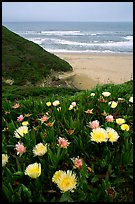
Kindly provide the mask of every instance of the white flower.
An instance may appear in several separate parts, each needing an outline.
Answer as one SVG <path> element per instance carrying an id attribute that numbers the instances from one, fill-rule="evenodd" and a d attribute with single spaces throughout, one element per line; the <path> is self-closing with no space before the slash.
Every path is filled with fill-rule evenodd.
<path id="1" fill-rule="evenodd" d="M 5 166 L 8 161 L 8 155 L 6 154 L 2 154 L 2 167 Z"/>
<path id="2" fill-rule="evenodd" d="M 42 145 L 44 144 L 40 143 L 36 145 L 33 149 L 34 156 L 43 156 L 47 151 L 47 145 Z"/>
<path id="3" fill-rule="evenodd" d="M 53 106 L 58 106 L 60 104 L 59 100 L 56 100 L 53 102 Z"/>
<path id="4" fill-rule="evenodd" d="M 111 93 L 109 92 L 104 92 L 101 94 L 105 97 L 107 97 L 111 95 Z"/>
<path id="5" fill-rule="evenodd" d="M 106 129 L 108 136 L 108 141 L 114 143 L 112 142 L 116 142 L 118 140 L 119 136 L 118 134 L 113 128 L 107 127 Z"/>
<path id="6" fill-rule="evenodd" d="M 22 126 L 20 127 L 17 129 L 16 129 L 14 133 L 16 138 L 19 138 L 25 136 L 23 135 L 28 133 L 28 127 L 26 126 Z"/>
<path id="7" fill-rule="evenodd" d="M 117 108 L 115 107 L 119 104 L 117 102 L 113 101 L 112 100 L 111 107 L 112 108 Z"/>
<path id="8" fill-rule="evenodd" d="M 133 103 L 133 97 L 130 97 L 129 100 L 129 102 Z"/>
<path id="9" fill-rule="evenodd" d="M 95 93 L 91 93 L 90 96 L 95 96 Z"/>
<path id="10" fill-rule="evenodd" d="M 92 130 L 91 134 L 90 132 L 91 136 L 91 141 L 93 141 L 99 143 L 103 142 L 107 142 L 108 138 L 108 136 L 106 130 L 103 128 L 98 127 L 98 128 Z"/>
<path id="11" fill-rule="evenodd" d="M 41 175 L 41 164 L 36 162 L 36 163 L 28 165 L 24 173 L 26 174 L 24 175 L 27 175 L 32 178 L 35 179 Z"/>

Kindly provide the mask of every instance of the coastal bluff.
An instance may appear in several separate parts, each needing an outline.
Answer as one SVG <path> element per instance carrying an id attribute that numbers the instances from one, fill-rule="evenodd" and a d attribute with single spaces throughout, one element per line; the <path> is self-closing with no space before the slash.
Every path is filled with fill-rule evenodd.
<path id="1" fill-rule="evenodd" d="M 67 62 L 54 54 L 48 52 L 38 45 L 33 42 L 30 41 L 25 39 L 17 34 L 11 31 L 4 26 L 2 26 L 2 77 L 3 81 L 9 81 L 16 85 L 21 85 L 30 84 L 34 85 L 41 82 L 45 79 L 49 78 L 53 72 L 54 73 L 72 71 L 72 66 Z"/>

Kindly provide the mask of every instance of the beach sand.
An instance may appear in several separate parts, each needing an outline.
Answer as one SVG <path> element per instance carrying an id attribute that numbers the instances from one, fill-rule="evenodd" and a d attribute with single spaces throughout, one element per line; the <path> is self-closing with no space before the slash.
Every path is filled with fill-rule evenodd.
<path id="1" fill-rule="evenodd" d="M 61 77 L 66 77 L 71 79 L 74 86 L 82 90 L 84 90 L 89 89 L 94 87 L 98 84 L 106 84 L 111 83 L 118 84 L 123 83 L 132 79 L 133 79 L 133 55 L 131 54 L 86 54 L 78 53 L 80 54 L 72 53 L 56 53 L 54 54 L 68 62 L 73 68 L 73 72 L 64 73 Z"/>

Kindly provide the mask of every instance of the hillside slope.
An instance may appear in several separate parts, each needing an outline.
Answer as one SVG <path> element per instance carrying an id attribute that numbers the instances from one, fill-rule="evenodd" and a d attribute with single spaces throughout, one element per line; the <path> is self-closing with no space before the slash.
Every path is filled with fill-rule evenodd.
<path id="1" fill-rule="evenodd" d="M 50 53 L 46 51 L 38 45 L 32 42 L 27 40 L 12 32 L 8 29 L 6 27 L 2 26 L 2 74 L 3 78 L 8 79 L 12 79 L 16 85 L 23 85 L 27 83 L 28 82 L 32 84 L 36 84 L 38 81 L 42 81 L 42 79 L 46 77 L 50 74 L 52 70 L 56 71 L 68 71 L 72 70 L 72 69 L 71 65 L 67 62 L 61 59 L 55 55 Z"/>

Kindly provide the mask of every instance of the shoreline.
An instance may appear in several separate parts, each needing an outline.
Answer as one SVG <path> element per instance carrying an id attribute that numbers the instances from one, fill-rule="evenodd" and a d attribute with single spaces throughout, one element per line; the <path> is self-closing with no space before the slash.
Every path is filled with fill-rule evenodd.
<path id="1" fill-rule="evenodd" d="M 110 55 L 119 56 L 117 55 L 122 56 L 129 56 L 127 55 L 132 56 L 133 54 L 134 53 L 129 53 L 125 52 L 121 53 L 107 52 L 82 52 L 72 51 L 74 52 L 70 51 L 66 52 L 67 51 L 63 52 L 59 51 L 61 52 L 49 52 L 56 55 L 60 55 L 58 54 L 62 55 L 66 55 L 70 54 L 77 55 L 102 55 L 100 56 L 106 55 Z"/>
<path id="2" fill-rule="evenodd" d="M 132 79 L 133 75 L 133 54 L 121 53 L 68 53 L 63 52 L 65 53 L 60 52 L 62 53 L 52 53 L 54 54 L 62 59 L 66 61 L 73 67 L 73 71 L 71 72 L 64 73 L 60 76 L 61 80 L 62 78 L 67 79 L 71 84 L 72 82 L 73 86 L 82 90 L 90 89 L 95 87 L 96 85 L 101 84 L 106 84 L 110 83 L 117 84 L 123 83 Z"/>

